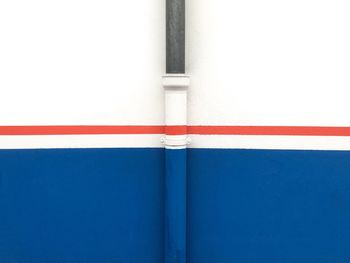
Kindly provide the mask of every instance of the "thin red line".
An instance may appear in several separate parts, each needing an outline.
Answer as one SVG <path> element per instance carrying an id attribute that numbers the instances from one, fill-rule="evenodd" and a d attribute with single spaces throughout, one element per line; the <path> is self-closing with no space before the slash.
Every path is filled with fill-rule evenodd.
<path id="1" fill-rule="evenodd" d="M 164 133 L 164 126 L 0 126 L 0 135 L 87 135 L 110 134 L 159 134 Z"/>
<path id="2" fill-rule="evenodd" d="M 188 134 L 211 135 L 275 135 L 298 136 L 350 136 L 350 127 L 340 127 L 290 126 L 0 126 L 0 135 L 86 135 L 119 134 L 158 134 L 179 135 L 188 133 Z"/>
<path id="3" fill-rule="evenodd" d="M 296 126 L 192 126 L 188 127 L 189 134 L 228 135 L 277 135 L 300 136 L 350 136 L 350 127 L 334 127 Z"/>

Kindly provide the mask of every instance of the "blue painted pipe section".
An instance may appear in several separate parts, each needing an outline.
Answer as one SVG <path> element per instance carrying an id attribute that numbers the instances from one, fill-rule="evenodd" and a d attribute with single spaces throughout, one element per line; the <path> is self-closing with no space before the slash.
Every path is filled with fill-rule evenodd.
<path id="1" fill-rule="evenodd" d="M 186 173 L 187 151 L 186 149 L 166 149 L 165 152 L 165 213 L 165 258 L 164 263 L 186 263 Z"/>

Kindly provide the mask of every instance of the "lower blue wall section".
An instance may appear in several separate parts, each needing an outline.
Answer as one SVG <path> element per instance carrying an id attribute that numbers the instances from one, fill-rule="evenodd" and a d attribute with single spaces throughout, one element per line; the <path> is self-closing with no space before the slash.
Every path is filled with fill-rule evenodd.
<path id="1" fill-rule="evenodd" d="M 0 263 L 114 263 L 125 262 L 146 263 L 162 262 L 163 252 L 163 205 L 162 201 L 164 149 L 73 149 L 69 150 L 8 150 L 0 151 Z"/>
<path id="2" fill-rule="evenodd" d="M 62 149 L 58 150 L 0 150 L 0 263 L 141 263 L 163 263 L 164 223 L 164 149 Z M 304 151 L 189 149 L 188 153 L 187 230 L 187 258 L 189 263 L 350 263 L 350 151 Z"/>
<path id="3" fill-rule="evenodd" d="M 262 150 L 191 150 L 189 156 L 191 163 L 189 170 L 189 223 L 188 228 L 189 262 L 202 263 L 229 263 L 350 263 L 350 152 L 322 151 L 284 151 Z"/>

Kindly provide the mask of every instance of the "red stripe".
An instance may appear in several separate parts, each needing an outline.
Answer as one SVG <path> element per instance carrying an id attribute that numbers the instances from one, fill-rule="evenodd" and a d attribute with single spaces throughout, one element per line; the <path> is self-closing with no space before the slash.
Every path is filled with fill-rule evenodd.
<path id="1" fill-rule="evenodd" d="M 320 127 L 284 126 L 165 126 L 85 126 L 0 126 L 0 135 L 86 135 L 119 134 L 158 134 L 179 135 L 189 133 L 187 134 L 218 135 L 277 135 L 300 136 L 350 136 L 350 127 Z"/>
<path id="2" fill-rule="evenodd" d="M 187 134 L 187 131 L 189 126 L 165 126 L 165 134 L 170 135 L 182 135 Z"/>
<path id="3" fill-rule="evenodd" d="M 296 126 L 190 126 L 188 129 L 190 134 L 227 135 L 277 135 L 300 136 L 350 136 L 350 127 L 316 127 L 308 126 L 310 127 Z"/>
<path id="4" fill-rule="evenodd" d="M 0 135 L 87 135 L 110 134 L 160 134 L 164 133 L 164 126 L 0 126 Z"/>

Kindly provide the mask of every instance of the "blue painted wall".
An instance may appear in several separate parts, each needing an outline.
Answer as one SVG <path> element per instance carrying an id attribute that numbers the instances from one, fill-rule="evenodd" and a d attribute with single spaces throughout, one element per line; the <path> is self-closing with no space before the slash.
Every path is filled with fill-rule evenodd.
<path id="1" fill-rule="evenodd" d="M 0 151 L 0 263 L 81 263 L 160 262 L 163 256 L 163 205 L 162 201 L 163 189 L 163 168 L 164 149 L 86 149 L 82 150 L 12 150 Z"/>
<path id="2" fill-rule="evenodd" d="M 0 150 L 0 263 L 85 263 L 144 262 L 157 263 L 163 261 L 164 212 L 163 208 L 164 184 L 164 149 L 72 149 L 68 150 Z M 221 150 L 189 149 L 188 154 L 188 227 L 188 261 L 195 263 L 233 262 L 242 263 L 304 263 L 350 263 L 350 152 L 332 151 Z"/>
<path id="3" fill-rule="evenodd" d="M 191 150 L 189 156 L 192 164 L 189 168 L 189 226 L 189 261 L 197 263 L 217 262 L 226 263 L 343 263 L 350 262 L 350 152 L 322 151 L 283 151 L 261 150 Z"/>

